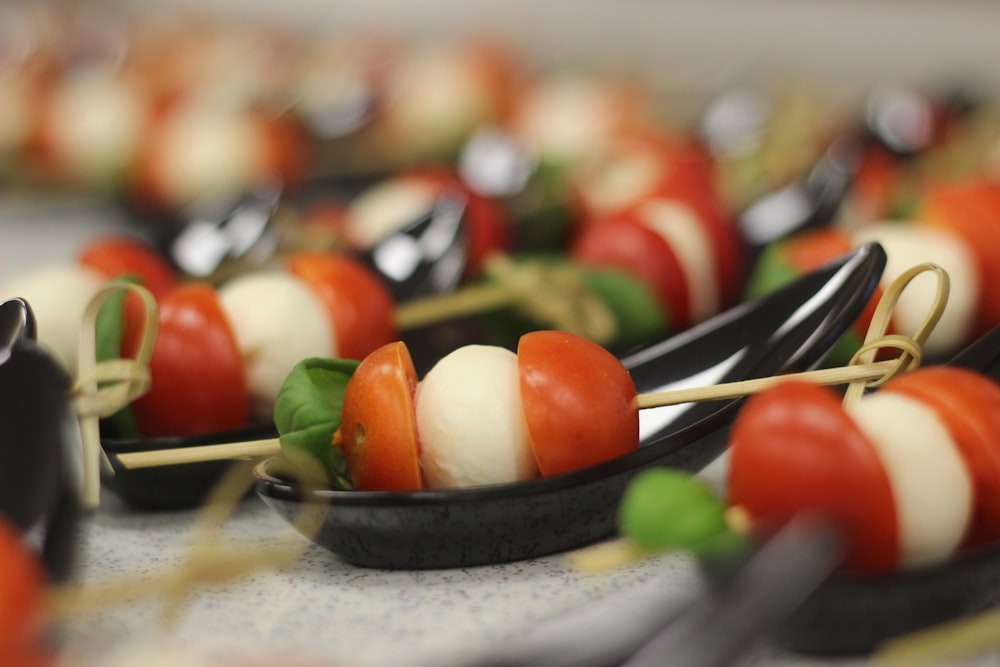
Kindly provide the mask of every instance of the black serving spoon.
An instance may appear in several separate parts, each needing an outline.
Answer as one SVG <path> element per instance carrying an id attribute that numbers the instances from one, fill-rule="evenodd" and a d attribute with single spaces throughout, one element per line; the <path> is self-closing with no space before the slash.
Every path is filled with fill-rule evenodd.
<path id="1" fill-rule="evenodd" d="M 32 310 L 25 300 L 18 298 L 14 298 L 0 303 L 0 364 L 7 359 L 16 345 L 22 344 L 26 341 L 37 339 L 37 326 Z"/>
<path id="2" fill-rule="evenodd" d="M 586 469 L 531 481 L 470 488 L 408 492 L 306 490 L 281 475 L 273 458 L 256 467 L 256 492 L 280 515 L 294 523 L 303 511 L 312 515 L 320 529 L 309 537 L 347 561 L 366 566 L 404 569 L 471 566 L 528 558 L 575 548 L 614 534 L 617 508 L 622 492 L 635 474 L 651 466 L 668 466 L 696 472 L 718 456 L 725 447 L 725 436 L 741 401 L 737 399 L 643 410 L 640 419 L 640 448 L 635 452 Z M 879 282 L 886 259 L 880 245 L 864 245 L 767 297 L 734 308 L 690 330 L 623 360 L 641 393 L 735 381 L 815 367 L 858 316 Z"/>
<path id="3" fill-rule="evenodd" d="M 0 512 L 16 527 L 24 533 L 41 528 L 41 556 L 48 575 L 54 581 L 63 581 L 70 576 L 74 561 L 77 527 L 81 509 L 78 475 L 72 468 L 78 466 L 81 447 L 78 422 L 69 400 L 71 379 L 56 360 L 34 340 L 34 317 L 26 301 L 15 299 L 0 304 L 0 469 L 6 477 L 0 488 Z"/>

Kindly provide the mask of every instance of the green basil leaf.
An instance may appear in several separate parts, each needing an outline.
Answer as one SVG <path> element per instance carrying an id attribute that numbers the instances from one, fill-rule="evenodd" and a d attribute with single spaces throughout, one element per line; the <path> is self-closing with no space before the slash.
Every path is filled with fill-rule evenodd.
<path id="1" fill-rule="evenodd" d="M 754 266 L 748 281 L 744 296 L 747 300 L 765 296 L 794 281 L 798 276 L 796 272 L 790 265 L 784 255 L 784 245 L 778 241 L 767 246 L 762 253 Z"/>
<path id="2" fill-rule="evenodd" d="M 646 470 L 636 477 L 627 488 L 619 509 L 619 527 L 622 534 L 638 548 L 651 551 L 670 550 L 687 550 L 699 555 L 717 554 L 719 549 L 731 549 L 743 542 L 742 538 L 734 534 L 727 525 L 725 504 L 705 482 L 682 472 L 665 468 Z"/>
<path id="3" fill-rule="evenodd" d="M 359 361 L 313 357 L 300 361 L 288 375 L 278 394 L 274 410 L 274 417 L 283 455 L 305 474 L 324 479 L 336 488 L 352 489 L 345 460 L 341 452 L 333 446 L 333 437 L 341 422 L 344 393 Z"/>
<path id="4" fill-rule="evenodd" d="M 127 293 L 124 289 L 112 295 L 101 308 L 95 323 L 95 357 L 97 362 L 120 358 L 122 337 L 125 323 L 124 309 Z M 106 431 L 119 438 L 134 439 L 141 437 L 135 418 L 129 406 L 125 406 L 103 420 Z M 140 283 L 137 278 L 127 275 L 124 279 L 131 282 Z"/>
<path id="5" fill-rule="evenodd" d="M 621 271 L 594 267 L 582 267 L 583 278 L 588 288 L 600 297 L 603 302 L 610 308 L 618 326 L 615 344 L 642 342 L 661 335 L 668 329 L 669 319 L 653 293 L 642 281 Z"/>

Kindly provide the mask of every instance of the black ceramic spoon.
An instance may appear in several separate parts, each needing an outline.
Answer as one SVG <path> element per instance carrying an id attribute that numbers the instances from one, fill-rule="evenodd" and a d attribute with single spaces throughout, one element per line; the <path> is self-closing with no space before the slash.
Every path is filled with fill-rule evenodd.
<path id="1" fill-rule="evenodd" d="M 257 466 L 256 492 L 283 517 L 294 522 L 301 512 L 312 513 L 320 530 L 309 537 L 347 561 L 366 566 L 404 569 L 469 566 L 522 559 L 576 548 L 615 533 L 617 506 L 623 490 L 635 474 L 651 466 L 668 466 L 691 471 L 702 469 L 724 449 L 726 431 L 736 413 L 740 399 L 642 410 L 640 421 L 640 448 L 635 452 L 587 469 L 525 482 L 470 488 L 409 492 L 307 491 L 276 474 L 272 459 Z M 768 297 L 741 305 L 667 341 L 623 360 L 630 370 L 640 393 L 727 382 L 807 369 L 817 364 L 856 318 L 870 298 L 884 270 L 885 256 L 880 246 L 864 245 Z"/>
<path id="2" fill-rule="evenodd" d="M 13 347 L 22 344 L 25 340 L 37 340 L 37 332 L 35 318 L 27 302 L 19 298 L 13 298 L 0 304 L 0 363 L 4 362 L 9 356 Z"/>
<path id="3" fill-rule="evenodd" d="M 26 302 L 16 299 L 0 304 L 0 445 L 0 469 L 6 477 L 0 487 L 0 512 L 23 533 L 42 527 L 42 559 L 51 580 L 62 581 L 70 575 L 75 552 L 80 492 L 72 466 L 77 466 L 81 449 L 78 423 L 69 401 L 71 379 L 56 360 L 34 341 L 33 317 Z"/>

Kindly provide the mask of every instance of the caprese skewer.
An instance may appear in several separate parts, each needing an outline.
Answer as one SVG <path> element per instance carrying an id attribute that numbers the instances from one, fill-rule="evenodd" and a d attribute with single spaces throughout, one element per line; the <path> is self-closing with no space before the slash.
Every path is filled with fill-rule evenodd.
<path id="1" fill-rule="evenodd" d="M 846 544 L 842 570 L 879 573 L 940 563 L 960 551 L 995 543 L 1000 536 L 997 518 L 1000 501 L 1000 385 L 980 373 L 956 367 L 933 366 L 897 375 L 877 391 L 844 405 L 839 394 L 825 387 L 790 379 L 751 397 L 740 412 L 731 433 L 725 505 L 700 481 L 683 479 L 679 472 L 654 471 L 637 480 L 622 500 L 621 525 L 626 538 L 642 549 L 732 547 L 741 535 L 759 540 L 776 531 L 797 515 L 810 515 L 832 524 Z M 671 522 L 690 511 L 692 519 L 675 526 Z"/>
<path id="2" fill-rule="evenodd" d="M 997 252 L 1000 229 L 992 210 L 1000 211 L 1000 195 L 993 185 L 949 186 L 926 196 L 914 221 L 887 221 L 859 226 L 852 229 L 837 227 L 801 233 L 767 247 L 759 260 L 747 285 L 747 296 L 754 297 L 768 293 L 786 282 L 859 244 L 874 241 L 882 245 L 886 251 L 888 264 L 883 276 L 883 287 L 907 267 L 920 262 L 935 262 L 948 272 L 951 282 L 948 306 L 926 346 L 927 353 L 935 358 L 942 358 L 985 332 L 991 326 L 1000 322 L 1000 302 L 992 286 L 1000 283 Z M 893 316 L 894 326 L 899 330 L 912 330 L 934 285 L 921 277 L 912 291 L 904 296 Z M 837 359 L 848 358 L 856 348 L 857 333 L 866 329 L 878 292 L 855 328 L 853 336 L 840 346 Z M 966 190 L 979 193 L 967 199 L 957 194 Z"/>
<path id="3" fill-rule="evenodd" d="M 0 300 L 19 297 L 29 302 L 36 319 L 39 339 L 71 375 L 76 373 L 79 342 L 84 312 L 88 304 L 104 284 L 113 279 L 127 277 L 137 279 L 156 297 L 161 298 L 178 283 L 179 278 L 173 267 L 160 255 L 143 241 L 124 236 L 112 236 L 95 240 L 85 245 L 74 262 L 42 267 L 19 277 L 0 288 Z M 125 306 L 133 312 L 126 320 L 131 323 L 141 322 L 140 305 L 133 299 L 128 299 Z"/>

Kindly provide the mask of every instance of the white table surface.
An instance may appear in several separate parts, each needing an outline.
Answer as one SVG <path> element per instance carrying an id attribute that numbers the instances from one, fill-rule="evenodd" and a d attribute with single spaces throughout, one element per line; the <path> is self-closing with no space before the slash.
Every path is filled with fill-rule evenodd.
<path id="1" fill-rule="evenodd" d="M 161 661 L 127 661 L 126 665 L 194 665 L 190 655 L 211 658 L 213 666 L 250 657 L 288 666 L 303 664 L 337 667 L 460 665 L 540 623 L 624 588 L 634 589 L 636 607 L 655 590 L 682 600 L 696 591 L 700 583 L 694 565 L 682 555 L 665 555 L 627 568 L 594 575 L 575 571 L 563 555 L 493 566 L 429 571 L 382 571 L 352 566 L 304 539 L 255 497 L 243 502 L 225 525 L 222 540 L 248 548 L 289 543 L 305 549 L 298 560 L 283 569 L 260 571 L 226 585 L 195 589 L 173 623 L 165 623 L 163 600 L 141 597 L 129 603 L 72 616 L 63 627 L 64 652 L 73 667 L 106 667 L 141 647 L 154 646 Z M 78 580 L 96 587 L 128 576 L 153 581 L 183 564 L 190 551 L 195 511 L 150 513 L 131 509 L 107 491 L 100 508 L 83 520 Z M 0 199 L 0 281 L 44 262 L 69 261 L 83 240 L 99 232 L 120 228 L 122 221 L 113 211 L 93 203 L 57 201 L 41 206 Z M 747 657 L 747 664 L 785 667 L 864 666 L 869 660 L 812 660 L 764 646 Z M 970 667 L 1000 664 L 1000 651 L 958 664 Z M 724 466 L 716 464 L 706 474 L 716 481 Z M 179 651 L 188 658 L 168 660 Z"/>

